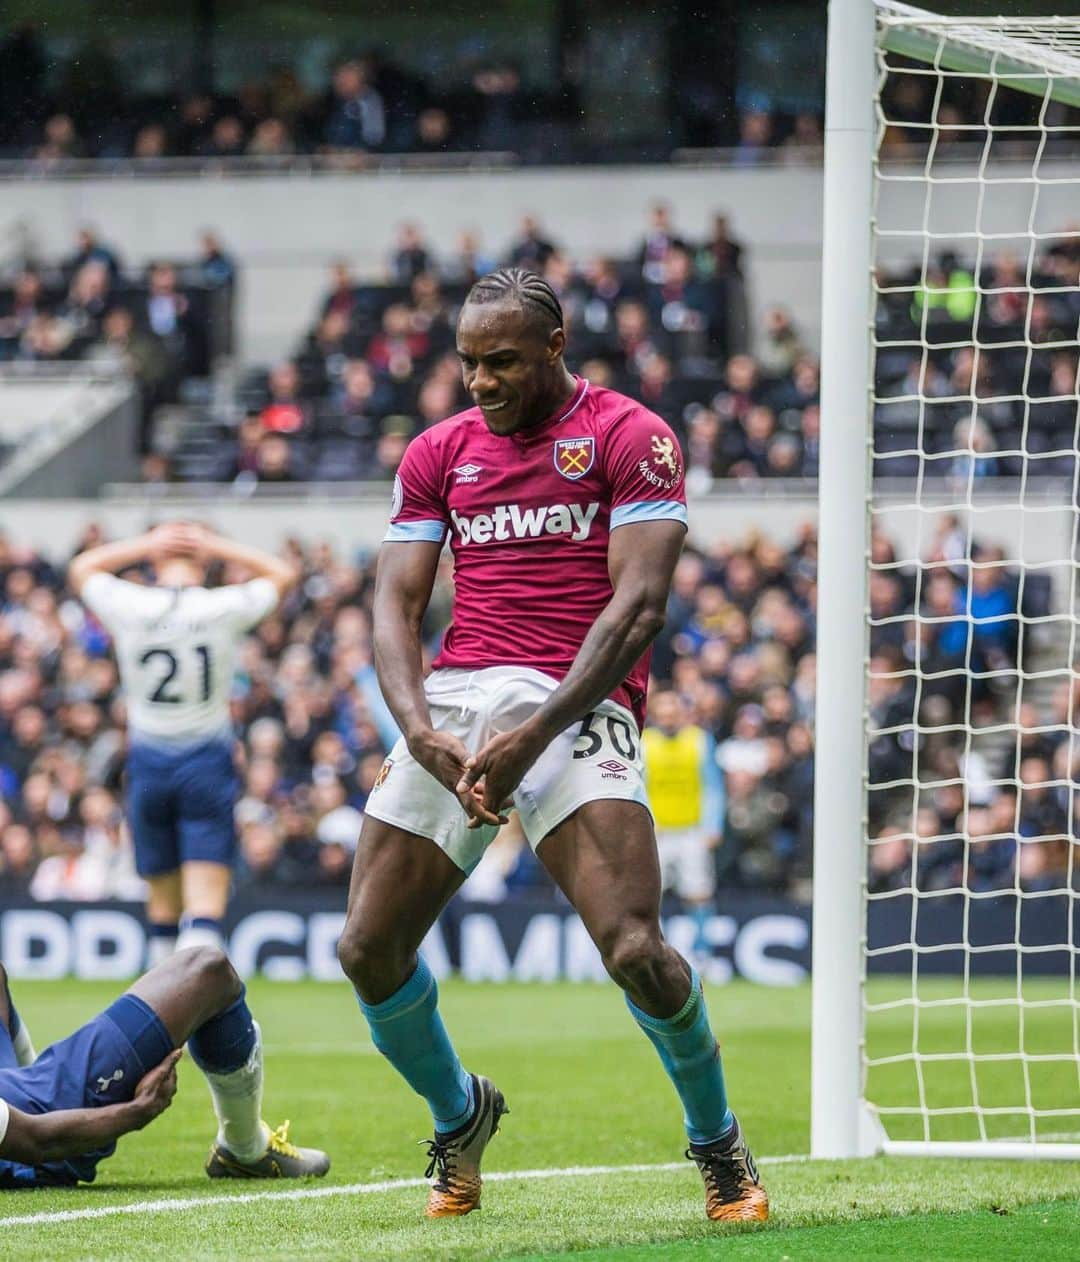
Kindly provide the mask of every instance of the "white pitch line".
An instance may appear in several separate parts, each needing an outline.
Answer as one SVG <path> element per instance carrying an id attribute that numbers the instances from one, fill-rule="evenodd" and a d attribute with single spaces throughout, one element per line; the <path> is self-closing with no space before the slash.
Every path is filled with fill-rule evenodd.
<path id="1" fill-rule="evenodd" d="M 311 1187 L 203 1197 L 171 1198 L 118 1205 L 39 1213 L 0 1218 L 0 1227 L 33 1226 L 104 1218 L 119 1215 L 173 1212 L 216 1205 L 234 1205 L 268 1201 L 314 1200 L 347 1195 L 368 1195 L 428 1186 L 428 1179 L 414 1178 L 365 1183 Z M 590 1177 L 636 1173 L 655 1173 L 688 1170 L 687 1162 L 570 1167 L 484 1173 L 485 1182 L 508 1182 L 516 1180 L 541 1180 L 566 1177 Z M 805 1162 L 810 1159 L 805 1155 L 790 1154 L 760 1158 L 758 1165 Z"/>

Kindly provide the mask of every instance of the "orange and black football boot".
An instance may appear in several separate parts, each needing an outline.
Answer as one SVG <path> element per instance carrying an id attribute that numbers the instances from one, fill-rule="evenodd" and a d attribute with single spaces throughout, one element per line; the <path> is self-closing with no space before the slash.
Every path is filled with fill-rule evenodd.
<path id="1" fill-rule="evenodd" d="M 760 1182 L 755 1163 L 736 1118 L 730 1134 L 713 1144 L 706 1146 L 691 1145 L 685 1155 L 696 1164 L 704 1182 L 706 1215 L 711 1220 L 721 1222 L 764 1222 L 768 1217 L 769 1206 L 767 1194 Z"/>
<path id="2" fill-rule="evenodd" d="M 429 1163 L 424 1176 L 433 1179 L 425 1214 L 432 1218 L 466 1215 L 480 1206 L 481 1184 L 480 1162 L 485 1149 L 498 1130 L 500 1118 L 509 1111 L 502 1094 L 487 1078 L 472 1075 L 474 1107 L 470 1120 L 457 1131 L 439 1135 L 427 1142 Z"/>

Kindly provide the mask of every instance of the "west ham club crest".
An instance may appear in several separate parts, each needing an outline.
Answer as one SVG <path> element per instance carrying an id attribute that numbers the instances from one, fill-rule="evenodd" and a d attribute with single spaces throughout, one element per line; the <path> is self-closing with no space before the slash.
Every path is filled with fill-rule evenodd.
<path id="1" fill-rule="evenodd" d="M 578 480 L 587 474 L 593 466 L 595 455 L 595 442 L 592 436 L 574 438 L 560 439 L 555 442 L 553 454 L 555 468 L 563 476 L 571 480 Z"/>

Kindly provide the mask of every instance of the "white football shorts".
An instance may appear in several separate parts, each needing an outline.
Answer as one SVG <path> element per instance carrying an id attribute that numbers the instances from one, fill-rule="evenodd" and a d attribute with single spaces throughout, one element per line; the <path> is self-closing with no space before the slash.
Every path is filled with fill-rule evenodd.
<path id="1" fill-rule="evenodd" d="M 635 719 L 625 707 L 607 700 L 556 738 L 527 773 L 512 798 L 532 848 L 586 802 L 604 799 L 630 800 L 649 808 L 644 787 L 640 736 Z M 557 681 L 531 668 L 498 666 L 474 670 L 451 668 L 434 671 L 424 683 L 434 729 L 456 735 L 472 753 L 478 751 L 493 735 L 509 731 L 523 723 L 557 687 Z M 390 753 L 366 804 L 365 814 L 435 841 L 466 874 L 475 867 L 499 829 L 489 826 L 468 830 L 468 818 L 456 797 L 414 760 L 401 738 Z"/>

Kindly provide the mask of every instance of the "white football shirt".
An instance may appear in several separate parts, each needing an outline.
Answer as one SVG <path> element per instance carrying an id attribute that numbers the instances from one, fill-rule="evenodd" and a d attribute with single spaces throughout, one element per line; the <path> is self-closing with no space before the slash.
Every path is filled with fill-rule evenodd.
<path id="1" fill-rule="evenodd" d="M 237 649 L 245 634 L 276 607 L 279 593 L 271 581 L 264 578 L 216 589 L 151 587 L 125 581 L 109 574 L 93 574 L 82 587 L 82 599 L 111 634 L 127 703 L 129 732 L 145 743 L 171 745 L 201 742 L 230 734 L 229 704 Z"/>

